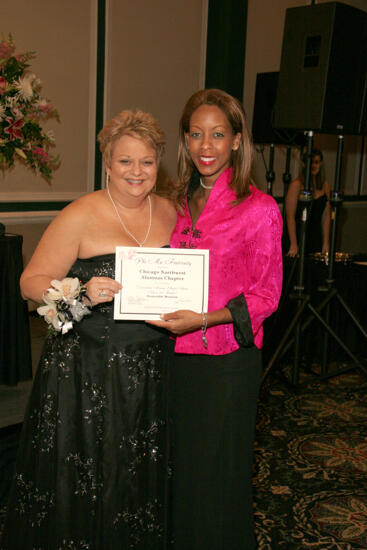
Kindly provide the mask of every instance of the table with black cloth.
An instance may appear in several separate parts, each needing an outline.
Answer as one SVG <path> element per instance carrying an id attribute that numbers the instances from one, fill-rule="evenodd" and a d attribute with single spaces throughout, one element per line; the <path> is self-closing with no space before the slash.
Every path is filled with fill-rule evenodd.
<path id="1" fill-rule="evenodd" d="M 285 256 L 283 266 L 283 291 L 280 303 L 279 311 L 272 315 L 264 326 L 264 353 L 265 365 L 270 360 L 273 354 L 297 310 L 297 300 L 291 299 L 291 295 L 297 282 L 298 268 L 298 259 L 290 258 Z M 333 274 L 337 291 L 363 327 L 367 331 L 367 266 L 364 262 L 350 261 L 344 262 L 335 262 Z M 351 318 L 340 305 L 334 296 L 330 302 L 330 325 L 346 345 L 360 360 L 367 358 L 367 340 L 357 328 Z M 305 293 L 309 295 L 311 303 L 315 308 L 326 298 L 328 294 L 319 290 L 323 285 L 325 288 L 328 277 L 328 266 L 322 261 L 318 261 L 308 256 L 305 260 L 305 272 L 304 281 Z M 323 335 L 325 331 L 320 322 L 312 315 L 312 321 L 307 329 L 301 335 L 301 344 L 302 356 L 312 362 L 320 362 L 322 357 Z M 344 361 L 352 364 L 352 361 L 335 340 L 330 335 L 329 340 L 329 361 Z M 307 307 L 302 317 L 302 324 L 311 314 Z M 294 350 L 292 346 L 287 354 L 288 359 Z M 320 313 L 325 318 L 325 308 Z"/>
<path id="2" fill-rule="evenodd" d="M 0 304 L 0 384 L 14 385 L 23 380 L 32 379 L 32 366 L 29 322 L 27 304 L 22 298 L 20 293 L 19 282 L 23 267 L 22 252 L 23 237 L 21 235 L 5 234 L 0 237 L 0 287 L 1 291 Z"/>

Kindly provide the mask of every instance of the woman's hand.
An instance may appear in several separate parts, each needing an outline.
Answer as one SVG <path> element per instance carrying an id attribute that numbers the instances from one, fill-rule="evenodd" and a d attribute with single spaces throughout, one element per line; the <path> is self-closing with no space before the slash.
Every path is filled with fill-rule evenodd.
<path id="1" fill-rule="evenodd" d="M 295 245 L 291 245 L 287 254 L 288 257 L 294 257 L 298 256 L 298 246 L 296 243 Z"/>
<path id="2" fill-rule="evenodd" d="M 111 302 L 114 298 L 115 294 L 121 290 L 122 285 L 115 280 L 111 278 L 105 277 L 92 277 L 85 285 L 87 292 L 87 296 L 90 300 L 93 306 L 99 303 L 107 302 Z"/>
<path id="3" fill-rule="evenodd" d="M 155 326 L 167 329 L 167 330 L 176 335 L 180 335 L 200 329 L 203 324 L 203 315 L 190 310 L 179 310 L 174 312 L 161 315 L 161 321 L 145 321 L 148 323 Z"/>

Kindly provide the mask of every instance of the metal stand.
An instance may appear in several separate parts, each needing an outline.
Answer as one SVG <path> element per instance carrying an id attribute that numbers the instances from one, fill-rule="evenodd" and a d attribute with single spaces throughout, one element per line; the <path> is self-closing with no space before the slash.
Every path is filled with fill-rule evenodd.
<path id="1" fill-rule="evenodd" d="M 290 182 L 291 182 L 290 164 L 291 156 L 291 146 L 287 146 L 286 153 L 286 161 L 285 170 L 282 176 L 283 186 L 283 227 L 286 227 L 286 198 Z"/>
<path id="2" fill-rule="evenodd" d="M 283 281 L 283 288 L 282 297 L 277 310 L 272 318 L 273 320 L 272 327 L 266 334 L 267 341 L 271 339 L 272 333 L 275 328 L 277 324 L 278 319 L 283 307 L 285 300 L 289 293 L 289 289 L 292 282 L 294 273 L 296 266 L 296 262 L 293 262 L 292 268 L 287 281 Z M 291 151 L 291 147 L 292 146 L 288 145 L 286 151 L 286 159 L 285 170 L 282 175 L 283 187 L 283 210 L 282 214 L 283 222 L 283 228 L 286 228 L 286 198 L 290 182 L 291 182 L 292 178 L 290 171 Z"/>
<path id="3" fill-rule="evenodd" d="M 319 319 L 324 326 L 323 343 L 322 365 L 321 378 L 326 379 L 354 369 L 359 368 L 367 377 L 367 369 L 345 344 L 341 338 L 330 329 L 330 304 L 335 297 L 345 312 L 353 322 L 362 335 L 367 339 L 367 333 L 341 296 L 335 286 L 334 269 L 334 260 L 335 256 L 337 227 L 339 218 L 339 210 L 343 200 L 343 193 L 340 192 L 340 187 L 344 138 L 341 134 L 338 138 L 337 158 L 334 189 L 330 197 L 332 225 L 331 223 L 330 248 L 328 267 L 328 274 L 324 287 L 320 288 L 320 292 L 326 292 L 326 296 L 322 308 L 318 308 L 318 314 L 325 308 L 324 318 Z M 352 360 L 355 365 L 329 373 L 328 370 L 329 345 L 329 334 L 334 338 Z"/>
<path id="4" fill-rule="evenodd" d="M 267 190 L 268 195 L 272 195 L 272 188 L 275 177 L 275 174 L 273 170 L 274 162 L 274 148 L 275 148 L 274 144 L 270 144 L 269 157 L 269 164 L 267 172 L 266 170 Z"/>
<path id="5" fill-rule="evenodd" d="M 315 318 L 320 322 L 324 330 L 323 339 L 323 352 L 321 378 L 326 379 L 359 368 L 367 377 L 367 369 L 352 352 L 330 326 L 330 302 L 335 297 L 365 338 L 367 338 L 366 332 L 337 291 L 333 274 L 338 216 L 338 210 L 343 200 L 340 186 L 343 146 L 344 140 L 343 136 L 338 136 L 337 162 L 335 176 L 335 184 L 330 201 L 332 208 L 332 219 L 327 283 L 320 290 L 326 293 L 326 297 L 316 309 L 310 302 L 310 295 L 304 294 L 304 266 L 307 222 L 309 206 L 312 200 L 312 193 L 310 189 L 311 161 L 313 137 L 313 132 L 309 131 L 307 142 L 307 160 L 304 192 L 300 194 L 299 199 L 303 204 L 300 245 L 300 256 L 298 262 L 298 274 L 297 281 L 292 298 L 297 300 L 297 310 L 290 324 L 286 330 L 277 348 L 265 369 L 262 379 L 263 382 L 276 361 L 280 357 L 294 345 L 294 357 L 291 381 L 287 380 L 294 387 L 298 386 L 299 376 L 301 334 Z M 329 336 L 333 337 L 353 361 L 354 366 L 328 373 Z M 312 314 L 302 323 L 302 317 L 307 308 Z M 325 318 L 320 315 L 325 309 Z M 294 330 L 294 338 L 290 337 Z"/>

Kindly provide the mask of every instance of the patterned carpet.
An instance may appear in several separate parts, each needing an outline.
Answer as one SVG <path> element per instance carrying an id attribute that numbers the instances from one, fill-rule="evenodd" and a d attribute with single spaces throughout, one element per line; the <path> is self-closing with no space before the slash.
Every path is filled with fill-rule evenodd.
<path id="1" fill-rule="evenodd" d="M 267 379 L 263 387 L 259 407 L 255 453 L 255 510 L 258 550 L 288 549 L 347 550 L 367 549 L 367 380 L 356 370 L 350 373 L 330 379 L 327 383 L 318 381 L 307 383 L 296 393 L 288 391 L 285 385 L 272 373 Z"/>
<path id="2" fill-rule="evenodd" d="M 318 382 L 307 383 L 296 393 L 289 391 L 272 371 L 263 386 L 260 399 L 255 450 L 255 512 L 258 550 L 288 549 L 293 550 L 359 550 L 367 547 L 367 380 L 356 372 L 330 379 L 328 383 Z M 0 524 L 4 516 L 9 482 L 14 463 L 20 424 L 0 430 Z"/>

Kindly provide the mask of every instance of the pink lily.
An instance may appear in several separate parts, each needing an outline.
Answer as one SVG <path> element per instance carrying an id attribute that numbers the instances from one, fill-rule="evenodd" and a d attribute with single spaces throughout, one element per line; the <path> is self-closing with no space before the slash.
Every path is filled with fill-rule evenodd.
<path id="1" fill-rule="evenodd" d="M 7 84 L 5 79 L 2 77 L 0 77 L 0 95 L 3 95 L 5 93 L 6 85 Z"/>
<path id="2" fill-rule="evenodd" d="M 24 126 L 24 122 L 21 120 L 14 120 L 10 117 L 6 117 L 6 121 L 10 124 L 9 125 L 4 131 L 5 133 L 9 134 L 11 140 L 15 140 L 16 138 L 20 139 L 23 137 L 21 132 L 20 129 Z"/>

